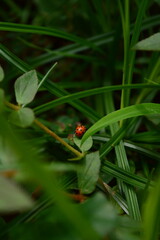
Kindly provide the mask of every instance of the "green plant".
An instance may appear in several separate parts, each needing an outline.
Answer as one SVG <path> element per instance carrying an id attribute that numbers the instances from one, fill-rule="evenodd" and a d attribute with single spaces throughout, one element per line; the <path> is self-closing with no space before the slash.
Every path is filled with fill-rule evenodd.
<path id="1" fill-rule="evenodd" d="M 159 238 L 159 164 L 160 158 L 159 154 L 160 144 L 159 136 L 160 128 L 160 108 L 158 94 L 160 86 L 160 76 L 159 39 L 158 27 L 160 16 L 155 13 L 160 1 L 150 1 L 146 0 L 138 1 L 120 0 L 116 1 L 102 0 L 82 1 L 76 0 L 62 1 L 47 1 L 39 0 L 35 2 L 29 1 L 22 10 L 19 4 L 11 0 L 2 1 L 0 29 L 2 37 L 0 48 L 2 63 L 0 67 L 0 175 L 1 192 L 0 210 L 2 214 L 0 220 L 0 237 L 13 240 L 22 239 L 44 239 L 85 239 L 138 240 L 142 239 L 155 240 Z M 88 128 L 82 138 L 77 138 L 74 133 L 76 126 L 80 122 Z M 9 9 L 7 19 L 4 13 Z"/>

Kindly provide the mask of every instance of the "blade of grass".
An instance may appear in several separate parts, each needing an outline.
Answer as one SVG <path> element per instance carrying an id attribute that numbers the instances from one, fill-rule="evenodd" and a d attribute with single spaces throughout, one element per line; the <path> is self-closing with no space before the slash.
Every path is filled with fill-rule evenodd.
<path id="1" fill-rule="evenodd" d="M 51 72 L 55 67 L 57 64 L 57 62 L 53 64 L 53 65 L 48 71 L 42 79 L 38 86 L 38 90 L 44 82 L 48 77 Z"/>
<path id="2" fill-rule="evenodd" d="M 137 41 L 139 37 L 142 23 L 142 20 L 149 2 L 148 0 L 142 0 L 138 12 L 134 28 L 132 36 L 131 43 L 129 37 L 130 33 L 129 20 L 128 13 L 129 15 L 129 3 L 130 2 L 126 1 L 126 10 L 125 12 L 126 16 L 125 20 L 122 14 L 122 10 L 121 10 L 122 21 L 124 40 L 124 62 L 123 77 L 122 84 L 130 84 L 132 81 L 133 72 L 135 59 L 135 51 L 132 51 L 132 47 Z M 122 90 L 121 104 L 121 108 L 122 108 L 129 105 L 130 90 Z M 122 5 L 120 3 L 121 9 L 122 9 Z"/>
<path id="3" fill-rule="evenodd" d="M 121 133 L 121 127 L 116 134 L 111 138 L 98 136 L 93 136 L 93 140 L 95 140 L 101 142 L 105 142 L 105 143 L 102 147 L 100 150 L 100 155 L 101 159 L 103 157 L 110 152 L 119 141 L 123 138 L 123 130 Z M 124 141 L 124 146 L 130 149 L 130 150 L 138 152 L 148 157 L 157 161 L 160 161 L 160 156 L 158 152 L 153 152 L 152 150 L 145 148 L 147 147 L 142 147 L 130 141 Z M 119 133 L 120 135 L 117 140 L 116 138 L 118 135 Z M 110 141 L 111 146 L 108 144 Z M 103 146 L 105 146 L 106 143 L 106 148 L 104 147 Z M 125 134 L 126 132 L 124 128 Z"/>
<path id="4" fill-rule="evenodd" d="M 126 201 L 115 191 L 107 184 L 99 178 L 98 184 L 98 188 L 99 186 L 101 190 L 102 189 L 105 193 L 109 193 L 110 195 L 117 203 L 124 211 L 127 215 L 128 213 L 129 215 L 128 208 Z"/>
<path id="5" fill-rule="evenodd" d="M 89 46 L 89 47 L 99 51 L 101 51 L 98 47 L 94 45 L 94 43 L 71 34 L 65 32 L 57 29 L 44 27 L 40 26 L 36 26 L 24 24 L 11 23 L 7 22 L 0 22 L 0 30 L 5 31 L 13 32 L 30 33 L 36 34 L 47 35 L 64 39 L 71 41 L 76 42 L 83 46 Z"/>
<path id="6" fill-rule="evenodd" d="M 131 106 L 111 112 L 107 115 L 103 117 L 97 122 L 88 129 L 83 136 L 81 142 L 81 144 L 83 144 L 87 138 L 91 136 L 95 133 L 111 124 L 118 122 L 118 121 L 134 117 L 146 115 L 160 114 L 160 104 L 154 103 L 143 103 L 141 104 L 131 105 Z M 116 131 L 120 128 L 116 127 L 115 126 L 115 131 Z M 110 93 L 106 94 L 109 95 Z"/>
<path id="7" fill-rule="evenodd" d="M 135 191 L 133 187 L 121 181 L 119 181 L 119 185 L 120 189 L 122 188 L 126 198 L 129 212 L 129 215 L 134 219 L 139 221 L 141 220 L 141 216 L 137 198 Z M 115 146 L 115 150 L 117 161 L 118 166 L 123 169 L 129 172 L 130 172 L 130 168 L 127 157 L 123 142 L 122 140 L 121 140 L 118 145 Z M 110 93 L 106 95 L 106 100 L 105 102 L 106 106 L 106 110 L 107 112 L 112 114 L 113 110 L 114 112 L 114 108 L 113 99 L 111 93 Z M 113 123 L 115 124 L 110 125 L 110 128 L 112 136 L 118 131 L 119 127 L 118 123 Z"/>
<path id="8" fill-rule="evenodd" d="M 55 51 L 58 53 L 62 53 L 57 56 L 53 53 L 55 52 L 49 52 L 41 55 L 31 60 L 29 58 L 29 63 L 34 67 L 43 65 L 47 63 L 56 61 L 66 56 L 64 55 L 67 54 L 74 54 L 73 58 L 74 57 L 76 53 L 81 52 L 88 49 L 90 47 L 86 46 L 81 46 L 80 44 L 74 43 L 76 44 L 71 44 L 67 46 L 63 47 L 60 48 Z M 113 41 L 113 39 L 114 31 L 111 32 L 102 34 L 86 39 L 91 42 L 92 42 L 97 46 L 101 46 L 105 44 L 107 44 Z M 148 18 L 143 21 L 143 25 L 141 26 L 141 30 L 145 30 L 149 28 L 154 26 L 159 25 L 160 20 L 160 16 L 158 14 L 157 16 L 153 16 Z M 134 25 L 133 23 L 131 26 L 131 32 L 132 32 Z"/>
<path id="9" fill-rule="evenodd" d="M 118 179 L 126 183 L 126 184 L 130 184 L 131 186 L 143 189 L 145 189 L 145 188 L 148 183 L 148 179 L 144 178 L 145 177 L 138 176 L 130 172 L 125 170 L 110 162 L 106 160 L 103 162 L 103 166 L 101 168 L 101 172 L 103 172 L 107 174 L 109 174 Z M 154 186 L 155 184 L 152 180 L 150 183 L 150 186 Z"/>
<path id="10" fill-rule="evenodd" d="M 159 84 L 155 85 L 143 84 L 130 84 L 126 85 L 120 85 L 108 86 L 92 89 L 79 92 L 67 95 L 58 99 L 51 101 L 45 104 L 39 106 L 35 108 L 34 109 L 36 113 L 41 113 L 54 108 L 54 107 L 59 105 L 62 104 L 67 103 L 76 99 L 82 98 L 98 94 L 102 93 L 111 92 L 116 90 L 127 89 L 134 89 L 155 88 L 155 89 L 160 88 L 160 86 Z"/>
<path id="11" fill-rule="evenodd" d="M 123 126 L 112 136 L 110 140 L 103 145 L 100 150 L 100 157 L 103 157 L 109 153 L 114 147 L 115 146 L 120 142 L 126 133 L 128 129 L 129 129 L 132 124 L 132 121 L 134 120 L 130 121 L 127 125 Z"/>

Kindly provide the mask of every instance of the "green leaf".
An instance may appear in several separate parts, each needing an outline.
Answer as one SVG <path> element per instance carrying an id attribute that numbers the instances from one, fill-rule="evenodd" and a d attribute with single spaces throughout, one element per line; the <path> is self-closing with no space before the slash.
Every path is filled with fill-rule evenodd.
<path id="1" fill-rule="evenodd" d="M 73 138 L 75 144 L 77 145 L 82 152 L 86 152 L 87 151 L 92 147 L 93 143 L 92 137 L 89 137 L 81 146 L 81 139 L 79 139 L 76 137 Z"/>
<path id="2" fill-rule="evenodd" d="M 8 61 L 22 71 L 25 72 L 29 71 L 31 68 L 31 66 L 27 64 L 20 59 L 12 53 L 4 46 L 0 43 L 0 54 Z M 92 122 L 93 122 L 99 119 L 99 114 L 86 104 L 82 102 L 79 100 L 74 100 L 76 101 L 72 101 L 70 104 L 80 111 L 84 113 L 83 114 L 89 117 Z M 52 82 L 48 80 L 47 79 L 44 83 L 44 88 L 45 86 L 47 90 L 53 94 L 59 97 L 61 97 L 69 93 L 63 89 L 59 87 L 59 85 Z M 41 79 L 43 78 L 41 74 L 39 72 L 38 76 L 40 80 Z"/>
<path id="3" fill-rule="evenodd" d="M 97 232 L 101 234 L 101 236 L 104 236 L 110 233 L 111 231 L 113 236 L 113 229 L 118 226 L 117 225 L 118 221 L 117 222 L 118 216 L 116 210 L 111 203 L 108 202 L 105 196 L 101 193 L 98 193 L 95 195 L 87 201 L 81 206 L 82 210 L 86 212 L 86 214 L 92 223 Z"/>
<path id="4" fill-rule="evenodd" d="M 2 67 L 1 66 L 0 64 L 0 81 L 2 81 L 4 77 L 4 72 Z"/>
<path id="5" fill-rule="evenodd" d="M 0 212 L 8 212 L 20 210 L 25 210 L 30 208 L 33 206 L 33 202 L 25 192 L 18 186 L 14 184 L 10 181 L 0 176 L 0 197 L 1 195 L 0 202 Z"/>
<path id="6" fill-rule="evenodd" d="M 100 163 L 99 153 L 98 151 L 93 153 L 87 154 L 84 160 L 84 164 L 82 167 L 82 171 L 78 173 L 78 183 L 81 193 L 85 194 L 89 194 L 93 192 L 95 188 L 96 184 L 97 181 L 99 177 Z"/>
<path id="7" fill-rule="evenodd" d="M 38 80 L 37 75 L 35 70 L 32 70 L 28 72 L 19 77 L 16 81 L 14 86 L 15 88 L 15 90 L 16 100 L 18 104 L 27 104 L 31 102 L 34 98 L 36 93 L 37 93 L 38 85 Z"/>
<path id="8" fill-rule="evenodd" d="M 16 125 L 22 127 L 26 127 L 30 126 L 33 122 L 35 117 L 34 116 L 34 111 L 33 113 L 32 109 L 28 108 L 21 108 L 21 109 L 17 111 L 13 111 L 10 115 L 9 118 L 10 122 L 11 122 Z"/>
<path id="9" fill-rule="evenodd" d="M 155 33 L 157 34 L 154 34 L 151 36 L 143 40 L 138 42 L 134 47 L 133 49 L 136 50 L 140 50 L 155 51 L 160 51 L 160 33 Z"/>
<path id="10" fill-rule="evenodd" d="M 111 124 L 112 124 L 121 120 L 128 119 L 128 118 L 140 116 L 150 114 L 160 114 L 160 104 L 150 103 L 142 103 L 144 104 L 139 104 L 130 106 L 113 112 L 102 118 L 93 125 L 93 126 L 89 128 L 83 136 L 81 142 L 82 140 L 82 145 L 86 140 L 86 139 L 101 129 L 106 127 Z"/>
<path id="11" fill-rule="evenodd" d="M 67 103 L 73 100 L 90 96 L 99 94 L 104 93 L 110 92 L 123 89 L 139 89 L 144 88 L 142 89 L 149 88 L 159 88 L 160 86 L 159 84 L 151 84 L 153 85 L 145 84 L 128 84 L 126 85 L 120 85 L 108 86 L 97 88 L 95 88 L 87 90 L 74 93 L 70 94 L 67 95 L 54 100 L 41 105 L 35 108 L 34 111 L 38 114 L 54 108 L 54 107 L 59 105 L 62 104 Z"/>

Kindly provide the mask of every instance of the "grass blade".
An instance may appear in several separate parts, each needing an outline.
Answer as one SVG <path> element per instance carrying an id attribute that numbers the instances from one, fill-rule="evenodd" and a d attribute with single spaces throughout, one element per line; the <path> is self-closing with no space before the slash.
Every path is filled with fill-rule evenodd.
<path id="1" fill-rule="evenodd" d="M 112 124 L 121 120 L 127 119 L 133 117 L 141 116 L 151 114 L 160 114 L 160 105 L 155 103 L 142 103 L 144 104 L 139 104 L 130 106 L 116 111 L 111 113 L 106 116 L 102 118 L 91 127 L 87 130 L 82 139 L 82 143 L 89 137 L 101 129 L 106 127 Z"/>
<path id="2" fill-rule="evenodd" d="M 7 22 L 0 22 L 0 30 L 5 31 L 15 32 L 28 33 L 39 34 L 53 36 L 53 37 L 57 37 L 71 41 L 76 42 L 83 46 L 89 46 L 89 47 L 97 50 L 100 51 L 100 49 L 93 44 L 93 43 L 76 36 L 57 29 L 44 27 L 40 26 L 36 26 L 24 24 L 11 23 Z"/>

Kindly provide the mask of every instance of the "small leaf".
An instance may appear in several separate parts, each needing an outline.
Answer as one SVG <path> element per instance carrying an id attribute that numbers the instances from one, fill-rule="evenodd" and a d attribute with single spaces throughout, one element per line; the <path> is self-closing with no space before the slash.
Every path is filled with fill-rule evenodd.
<path id="1" fill-rule="evenodd" d="M 16 185 L 12 182 L 5 178 L 0 176 L 0 198 L 0 212 L 8 212 L 20 210 L 25 210 L 30 208 L 33 206 L 33 202 L 30 198 L 20 187 Z"/>
<path id="2" fill-rule="evenodd" d="M 37 93 L 38 87 L 38 80 L 37 75 L 35 69 L 24 74 L 17 79 L 14 86 L 15 88 L 15 90 L 16 100 L 18 104 L 27 104 L 31 102 L 34 98 L 36 93 Z"/>
<path id="3" fill-rule="evenodd" d="M 73 138 L 75 144 L 77 145 L 82 152 L 86 152 L 87 151 L 92 147 L 93 143 L 92 137 L 89 137 L 81 146 L 81 139 L 79 139 L 76 137 Z"/>
<path id="4" fill-rule="evenodd" d="M 100 163 L 99 153 L 98 151 L 93 153 L 87 154 L 84 160 L 84 164 L 82 167 L 82 172 L 81 170 L 78 174 L 78 183 L 81 193 L 85 194 L 89 194 L 94 191 L 96 184 L 97 181 L 99 177 Z"/>
<path id="5" fill-rule="evenodd" d="M 17 111 L 13 111 L 10 115 L 9 118 L 10 122 L 11 122 L 16 125 L 22 127 L 26 127 L 30 126 L 33 122 L 35 117 L 34 116 L 34 111 L 33 113 L 32 109 L 28 108 L 21 108 L 21 109 Z"/>
<path id="6" fill-rule="evenodd" d="M 134 47 L 133 49 L 136 50 L 141 50 L 156 51 L 160 51 L 160 33 L 155 33 L 157 34 L 154 34 L 151 36 L 143 40 L 138 42 Z"/>
<path id="7" fill-rule="evenodd" d="M 1 82 L 4 78 L 4 72 L 2 67 L 1 66 L 0 64 L 0 80 Z"/>

